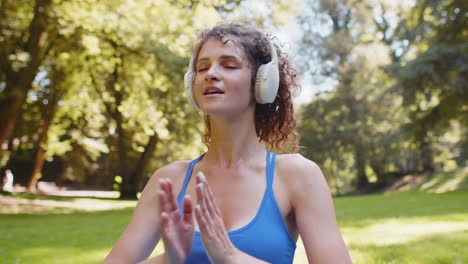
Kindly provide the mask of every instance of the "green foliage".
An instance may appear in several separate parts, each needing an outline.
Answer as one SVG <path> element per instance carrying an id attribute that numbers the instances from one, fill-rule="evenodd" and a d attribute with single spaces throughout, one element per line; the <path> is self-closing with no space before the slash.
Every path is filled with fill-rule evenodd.
<path id="1" fill-rule="evenodd" d="M 302 42 L 304 54 L 301 66 L 317 83 L 331 78 L 338 81 L 332 90 L 317 95 L 311 103 L 302 107 L 300 129 L 304 154 L 319 163 L 323 169 L 335 191 L 350 191 L 349 184 L 365 192 L 366 181 L 375 181 L 375 188 L 381 188 L 406 174 L 433 170 L 457 160 L 458 166 L 464 166 L 462 145 L 466 140 L 466 125 L 467 75 L 466 15 L 461 1 L 420 1 L 409 7 L 405 1 L 392 4 L 385 2 L 373 5 L 372 1 L 362 1 L 357 4 L 346 1 L 310 1 L 299 20 L 304 31 Z"/>
<path id="2" fill-rule="evenodd" d="M 45 151 L 44 159 L 59 163 L 63 169 L 47 179 L 62 182 L 73 182 L 112 188 L 116 174 L 122 177 L 121 190 L 132 193 L 133 198 L 154 170 L 174 160 L 195 158 L 203 148 L 201 141 L 202 120 L 199 114 L 190 108 L 185 99 L 183 82 L 191 47 L 198 29 L 213 25 L 225 18 L 240 18 L 250 6 L 239 0 L 173 1 L 106 1 L 86 0 L 82 1 L 54 1 L 44 10 L 47 21 L 45 47 L 41 54 L 33 86 L 29 89 L 26 85 L 27 96 L 21 113 L 16 112 L 20 118 L 8 142 L 6 165 L 17 171 L 23 161 L 31 168 L 35 162 L 35 151 L 40 145 Z M 29 59 L 36 55 L 17 47 L 28 41 L 28 29 L 36 25 L 33 16 L 34 6 L 41 1 L 3 1 L 0 14 L 6 18 L 0 21 L 0 57 L 3 61 L 8 59 L 14 67 L 26 67 Z M 277 9 L 283 9 L 271 19 L 253 13 L 250 18 L 272 26 L 277 24 L 293 10 L 291 6 L 285 10 L 286 3 L 273 1 L 276 6 L 266 8 L 271 12 Z M 0 76 L 0 96 L 9 98 L 10 85 L 6 80 L 12 76 L 3 67 Z M 52 119 L 51 125 L 43 129 L 45 113 Z M 30 177 L 27 171 L 18 174 L 18 179 Z M 47 139 L 41 143 L 37 142 L 44 133 Z"/>
<path id="3" fill-rule="evenodd" d="M 401 93 L 404 99 L 404 105 L 410 109 L 411 124 L 406 125 L 412 132 L 417 140 L 428 136 L 428 132 L 438 136 L 446 132 L 450 125 L 450 121 L 455 120 L 461 122 L 463 129 L 466 129 L 467 111 L 463 108 L 468 102 L 468 82 L 466 78 L 468 71 L 468 46 L 466 42 L 468 38 L 466 28 L 468 21 L 465 14 L 466 10 L 462 1 L 429 1 L 422 3 L 418 3 L 408 15 L 409 19 L 418 20 L 418 24 L 411 24 L 407 26 L 422 38 L 418 41 L 411 43 L 416 53 L 415 56 L 392 65 L 392 72 L 398 80 L 394 88 L 396 92 Z M 424 24 L 423 28 L 419 24 Z"/>

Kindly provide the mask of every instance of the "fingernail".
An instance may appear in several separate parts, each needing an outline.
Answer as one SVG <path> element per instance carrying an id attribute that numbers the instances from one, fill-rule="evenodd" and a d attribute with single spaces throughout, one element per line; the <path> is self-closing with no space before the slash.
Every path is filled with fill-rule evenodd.
<path id="1" fill-rule="evenodd" d="M 206 179 L 204 174 L 201 170 L 200 173 L 199 171 L 197 175 L 201 181 L 205 181 Z"/>
<path id="2" fill-rule="evenodd" d="M 205 191 L 204 190 L 203 184 L 201 183 L 200 183 L 197 185 L 201 192 Z"/>
<path id="3" fill-rule="evenodd" d="M 187 193 L 184 197 L 184 198 L 189 199 L 191 199 L 191 196 L 188 194 Z"/>
<path id="4" fill-rule="evenodd" d="M 195 209 L 199 212 L 201 212 L 201 208 L 200 204 L 197 204 L 195 207 Z"/>

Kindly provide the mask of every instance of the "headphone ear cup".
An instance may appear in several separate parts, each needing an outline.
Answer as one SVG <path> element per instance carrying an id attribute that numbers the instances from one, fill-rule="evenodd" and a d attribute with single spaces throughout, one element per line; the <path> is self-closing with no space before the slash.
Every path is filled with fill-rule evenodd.
<path id="1" fill-rule="evenodd" d="M 198 109 L 199 107 L 194 96 L 193 89 L 193 72 L 192 72 L 188 71 L 190 72 L 185 73 L 184 77 L 184 81 L 185 93 L 189 102 L 190 106 L 195 109 Z"/>
<path id="2" fill-rule="evenodd" d="M 263 64 L 259 66 L 259 67 L 256 74 L 254 92 L 256 101 L 261 104 L 263 104 L 264 103 L 262 98 L 261 91 L 262 82 L 264 74 L 265 64 Z"/>
<path id="3" fill-rule="evenodd" d="M 276 97 L 279 85 L 279 74 L 278 65 L 274 62 L 269 62 L 271 63 L 264 64 L 260 66 L 257 72 L 255 83 L 255 97 L 257 102 L 261 104 L 273 103 Z"/>

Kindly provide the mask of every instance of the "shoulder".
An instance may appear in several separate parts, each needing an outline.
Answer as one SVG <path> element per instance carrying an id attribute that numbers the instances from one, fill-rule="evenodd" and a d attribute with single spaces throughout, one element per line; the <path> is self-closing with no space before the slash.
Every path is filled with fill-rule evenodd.
<path id="1" fill-rule="evenodd" d="M 320 169 L 316 163 L 306 158 L 300 154 L 298 153 L 294 153 L 292 154 L 281 154 L 277 155 L 277 158 L 276 165 L 278 169 L 283 169 L 292 170 L 296 172 L 300 172 L 304 170 L 320 170 Z"/>
<path id="2" fill-rule="evenodd" d="M 175 180 L 177 176 L 178 178 L 182 172 L 184 174 L 190 162 L 189 160 L 183 160 L 181 161 L 175 161 L 157 170 L 153 173 L 152 178 L 168 178 L 172 180 Z"/>
<path id="3" fill-rule="evenodd" d="M 282 154 L 277 156 L 276 167 L 279 172 L 283 175 L 290 177 L 294 177 L 294 181 L 309 181 L 315 177 L 321 177 L 322 173 L 319 166 L 314 162 L 297 153 L 292 154 Z"/>
<path id="4" fill-rule="evenodd" d="M 311 195 L 311 191 L 316 194 L 321 193 L 327 193 L 329 192 L 327 183 L 319 166 L 314 162 L 297 153 L 293 154 L 283 154 L 277 156 L 276 167 L 277 174 L 285 184 L 293 198 L 301 199 L 305 195 Z"/>
<path id="5" fill-rule="evenodd" d="M 149 188 L 153 190 L 159 186 L 159 180 L 162 179 L 169 179 L 173 182 L 177 182 L 185 176 L 185 172 L 187 169 L 190 162 L 189 160 L 183 160 L 181 161 L 175 161 L 165 166 L 160 168 L 154 172 L 147 184 L 145 188 L 145 189 Z"/>

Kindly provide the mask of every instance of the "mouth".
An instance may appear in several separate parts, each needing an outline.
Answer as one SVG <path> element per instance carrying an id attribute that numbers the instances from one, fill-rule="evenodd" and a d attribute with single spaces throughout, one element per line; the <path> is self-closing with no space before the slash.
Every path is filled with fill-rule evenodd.
<path id="1" fill-rule="evenodd" d="M 224 91 L 222 89 L 212 86 L 210 87 L 208 87 L 204 89 L 204 91 L 203 95 L 220 94 L 224 94 Z"/>

